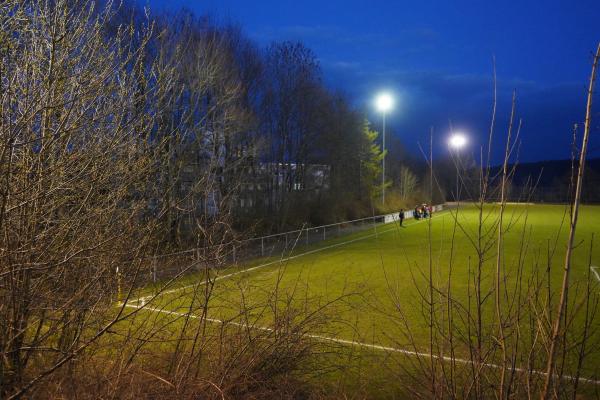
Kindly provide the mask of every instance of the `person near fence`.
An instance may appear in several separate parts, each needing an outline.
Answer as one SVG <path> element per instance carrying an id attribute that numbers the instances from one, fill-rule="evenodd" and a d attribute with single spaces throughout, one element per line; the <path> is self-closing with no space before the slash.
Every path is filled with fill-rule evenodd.
<path id="1" fill-rule="evenodd" d="M 422 216 L 423 218 L 427 218 L 430 217 L 429 209 L 428 205 L 424 203 L 423 205 L 422 203 L 421 210 Z"/>
<path id="2" fill-rule="evenodd" d="M 399 220 L 401 228 L 403 226 L 403 222 L 405 217 L 404 211 L 402 208 L 399 213 Z"/>

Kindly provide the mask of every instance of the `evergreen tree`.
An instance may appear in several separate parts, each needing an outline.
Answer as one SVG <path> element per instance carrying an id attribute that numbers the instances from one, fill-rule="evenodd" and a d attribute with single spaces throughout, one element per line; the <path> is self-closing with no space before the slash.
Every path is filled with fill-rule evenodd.
<path id="1" fill-rule="evenodd" d="M 382 188 L 381 180 L 382 168 L 382 164 L 385 154 L 377 142 L 378 132 L 371 130 L 369 122 L 365 119 L 363 127 L 362 147 L 360 152 L 361 170 L 361 198 L 363 193 L 367 199 L 375 198 L 381 195 Z M 386 180 L 385 185 L 386 188 L 390 187 L 391 183 Z"/>

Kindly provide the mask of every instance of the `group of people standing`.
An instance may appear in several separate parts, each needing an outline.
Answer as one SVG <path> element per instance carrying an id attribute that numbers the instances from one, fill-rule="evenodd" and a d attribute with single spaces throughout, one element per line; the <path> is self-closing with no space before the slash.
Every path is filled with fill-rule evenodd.
<path id="1" fill-rule="evenodd" d="M 417 205 L 414 210 L 413 213 L 413 217 L 418 220 L 419 219 L 431 217 L 433 209 L 432 209 L 431 205 L 426 204 L 419 205 Z M 402 208 L 399 213 L 399 216 L 400 226 L 403 226 L 403 222 L 405 218 L 405 212 Z"/>
<path id="2" fill-rule="evenodd" d="M 426 204 L 422 204 L 421 206 L 416 206 L 413 213 L 413 217 L 416 219 L 419 219 L 431 217 L 432 212 L 432 208 L 431 206 Z"/>

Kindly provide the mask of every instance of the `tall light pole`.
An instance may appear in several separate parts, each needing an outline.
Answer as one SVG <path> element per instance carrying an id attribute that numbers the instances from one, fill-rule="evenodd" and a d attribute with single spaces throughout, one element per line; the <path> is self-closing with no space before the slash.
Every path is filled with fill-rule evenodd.
<path id="1" fill-rule="evenodd" d="M 382 93 L 377 96 L 375 103 L 377 110 L 382 113 L 383 120 L 382 139 L 383 148 L 382 167 L 382 204 L 385 205 L 385 149 L 385 139 L 386 117 L 386 113 L 390 111 L 393 107 L 394 103 L 393 97 L 387 93 Z"/>
<path id="2" fill-rule="evenodd" d="M 466 135 L 461 132 L 453 132 L 450 137 L 448 143 L 450 149 L 455 151 L 456 180 L 456 192 L 455 194 L 457 202 L 460 202 L 459 185 L 459 164 L 460 160 L 459 155 L 460 150 L 467 144 L 467 139 Z"/>

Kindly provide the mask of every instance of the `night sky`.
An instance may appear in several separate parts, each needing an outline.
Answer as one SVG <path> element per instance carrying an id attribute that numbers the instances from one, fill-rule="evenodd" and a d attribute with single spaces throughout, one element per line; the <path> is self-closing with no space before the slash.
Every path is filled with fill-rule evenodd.
<path id="1" fill-rule="evenodd" d="M 586 93 L 593 51 L 600 40 L 600 0 L 553 1 L 451 1 L 267 0 L 209 0 L 183 1 L 149 0 L 152 10 L 188 8 L 198 14 L 211 14 L 217 22 L 239 24 L 247 35 L 261 45 L 287 40 L 301 41 L 313 50 L 320 61 L 325 81 L 331 87 L 346 93 L 357 107 L 369 112 L 371 121 L 378 125 L 380 117 L 373 111 L 373 97 L 381 88 L 396 94 L 398 104 L 389 119 L 390 133 L 398 136 L 409 150 L 418 153 L 418 142 L 425 146 L 429 141 L 429 127 L 434 126 L 435 151 L 439 155 L 446 151 L 449 124 L 468 133 L 471 140 L 468 151 L 478 155 L 480 146 L 487 140 L 493 98 L 492 59 L 495 55 L 499 90 L 496 161 L 500 160 L 502 140 L 506 132 L 512 90 L 517 90 L 517 116 L 523 120 L 519 161 L 569 158 L 573 123 L 583 126 Z M 600 96 L 596 96 L 596 107 L 591 156 L 600 158 Z"/>

